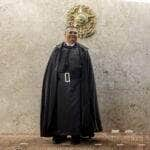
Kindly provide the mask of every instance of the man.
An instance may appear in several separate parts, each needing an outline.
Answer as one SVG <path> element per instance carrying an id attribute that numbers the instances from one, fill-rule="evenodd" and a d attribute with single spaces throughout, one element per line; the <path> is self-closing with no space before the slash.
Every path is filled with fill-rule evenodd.
<path id="1" fill-rule="evenodd" d="M 67 138 L 67 134 L 71 136 L 71 141 L 74 145 L 80 143 L 81 137 L 89 137 L 89 138 L 94 136 L 94 132 L 98 132 L 102 131 L 102 127 L 99 113 L 97 100 L 96 89 L 93 70 L 90 57 L 88 52 L 88 48 L 78 43 L 77 40 L 78 33 L 76 28 L 74 26 L 70 26 L 66 28 L 65 35 L 65 41 L 55 47 L 49 59 L 44 76 L 43 83 L 42 91 L 41 110 L 41 114 L 40 131 L 42 137 L 53 137 L 52 140 L 56 144 L 64 142 Z"/>

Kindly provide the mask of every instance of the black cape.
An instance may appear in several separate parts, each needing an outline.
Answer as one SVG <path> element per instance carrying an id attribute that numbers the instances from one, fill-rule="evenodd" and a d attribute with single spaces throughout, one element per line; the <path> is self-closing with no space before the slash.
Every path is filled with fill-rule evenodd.
<path id="1" fill-rule="evenodd" d="M 88 48 L 79 43 L 76 43 L 78 47 L 82 66 L 81 93 L 81 135 L 84 136 L 89 136 L 93 133 L 95 132 L 99 132 L 103 130 L 102 127 L 98 106 L 96 88 L 93 69 L 90 57 L 88 50 Z M 49 137 L 53 136 L 53 133 L 56 128 L 56 124 L 55 120 L 56 116 L 55 106 L 57 97 L 57 86 L 58 80 L 57 75 L 57 71 L 61 55 L 61 51 L 63 44 L 64 43 L 61 43 L 54 48 L 47 64 L 43 80 L 43 82 L 41 100 L 41 106 L 40 127 L 40 136 L 43 137 Z"/>

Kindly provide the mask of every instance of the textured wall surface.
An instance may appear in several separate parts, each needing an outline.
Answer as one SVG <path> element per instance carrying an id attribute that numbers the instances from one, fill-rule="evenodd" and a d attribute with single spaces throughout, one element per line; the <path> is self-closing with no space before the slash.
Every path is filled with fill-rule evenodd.
<path id="1" fill-rule="evenodd" d="M 0 133 L 39 133 L 40 103 L 42 82 L 45 69 L 48 59 L 54 46 L 63 40 L 65 17 L 67 10 L 76 4 L 85 4 L 89 6 L 95 11 L 97 18 L 96 34 L 89 38 L 78 41 L 89 47 L 89 50 L 93 64 L 97 86 L 97 91 L 101 116 L 104 130 L 117 129 L 123 130 L 128 129 L 132 129 L 136 131 L 150 131 L 150 73 L 150 3 L 132 2 L 125 0 L 62 0 L 64 1 L 56 0 L 0 0 Z"/>

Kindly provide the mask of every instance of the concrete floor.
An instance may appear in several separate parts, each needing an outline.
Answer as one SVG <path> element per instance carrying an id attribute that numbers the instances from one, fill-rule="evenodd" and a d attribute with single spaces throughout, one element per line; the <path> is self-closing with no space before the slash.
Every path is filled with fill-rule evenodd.
<path id="1" fill-rule="evenodd" d="M 70 150 L 68 149 L 75 150 L 73 149 L 80 150 L 91 150 L 89 149 L 95 150 L 99 150 L 97 149 L 104 150 L 150 150 L 150 134 L 140 133 L 139 134 L 133 133 L 128 134 L 122 133 L 105 133 L 107 132 L 103 133 L 96 134 L 94 138 L 90 140 L 85 140 L 80 142 L 82 143 L 78 145 L 74 145 L 70 144 L 70 139 L 66 142 L 62 144 L 57 144 L 59 145 L 52 144 L 51 138 L 42 138 L 37 135 L 15 135 L 1 134 L 0 137 L 0 150 L 61 150 L 59 149 L 66 150 Z"/>

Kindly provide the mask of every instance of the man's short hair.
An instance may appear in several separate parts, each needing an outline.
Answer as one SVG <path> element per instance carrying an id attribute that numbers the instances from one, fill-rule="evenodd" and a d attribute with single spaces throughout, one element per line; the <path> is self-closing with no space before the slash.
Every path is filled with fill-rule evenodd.
<path id="1" fill-rule="evenodd" d="M 67 29 L 75 28 L 77 31 L 77 27 L 73 25 L 68 25 L 70 26 L 66 26 L 65 31 L 69 30 Z"/>

